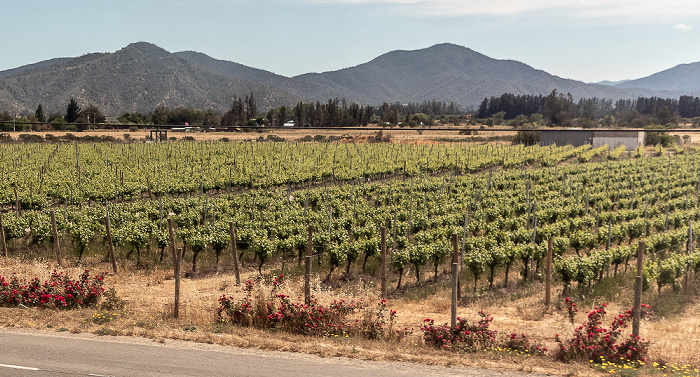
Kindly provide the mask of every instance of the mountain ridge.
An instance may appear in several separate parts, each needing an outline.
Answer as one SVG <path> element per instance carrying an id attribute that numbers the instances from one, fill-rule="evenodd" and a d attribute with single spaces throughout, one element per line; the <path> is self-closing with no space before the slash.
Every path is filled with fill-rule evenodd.
<path id="1" fill-rule="evenodd" d="M 650 90 L 666 91 L 671 90 L 678 90 L 698 95 L 700 92 L 700 62 L 694 63 L 680 64 L 673 67 L 642 78 L 627 81 L 614 85 L 619 88 L 628 89 L 636 88 Z"/>
<path id="2" fill-rule="evenodd" d="M 93 53 L 74 58 L 57 58 L 0 72 L 0 110 L 31 111 L 41 102 L 48 111 L 60 111 L 72 96 L 84 104 L 95 104 L 108 115 L 119 115 L 124 112 L 150 112 L 157 106 L 188 106 L 222 112 L 230 108 L 233 97 L 253 93 L 261 110 L 280 105 L 293 105 L 300 101 L 326 101 L 335 97 L 363 104 L 399 103 L 433 101 L 454 102 L 465 108 L 476 108 L 484 98 L 510 93 L 521 95 L 548 95 L 554 89 L 561 93 L 571 93 L 574 99 L 595 97 L 613 99 L 630 99 L 640 96 L 662 96 L 675 97 L 690 93 L 691 85 L 685 90 L 676 90 L 680 81 L 674 81 L 674 85 L 660 86 L 664 76 L 651 80 L 657 86 L 637 80 L 612 85 L 590 84 L 553 75 L 518 61 L 494 59 L 464 46 L 448 43 L 437 44 L 423 49 L 390 51 L 362 64 L 337 70 L 318 73 L 309 73 L 288 77 L 234 62 L 216 59 L 196 51 L 169 52 L 149 42 L 136 42 L 112 53 Z M 700 62 L 685 74 L 696 74 L 700 87 Z"/>
<path id="3" fill-rule="evenodd" d="M 18 109 L 31 110 L 40 103 L 49 111 L 60 111 L 73 97 L 83 104 L 95 104 L 107 115 L 119 115 L 124 112 L 149 112 L 158 106 L 190 106 L 202 109 L 212 108 L 218 111 L 224 111 L 228 109 L 235 94 L 254 93 L 261 106 L 276 106 L 296 100 L 295 96 L 252 82 L 225 77 L 207 71 L 152 44 L 141 42 L 131 44 L 113 53 L 100 53 L 84 55 L 42 68 L 23 72 L 0 79 L 0 109 L 8 107 Z M 36 91 L 29 88 L 41 88 Z"/>

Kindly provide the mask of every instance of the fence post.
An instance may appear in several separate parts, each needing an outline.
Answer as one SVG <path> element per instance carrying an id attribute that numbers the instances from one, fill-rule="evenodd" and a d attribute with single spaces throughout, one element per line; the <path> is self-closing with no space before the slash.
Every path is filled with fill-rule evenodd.
<path id="1" fill-rule="evenodd" d="M 465 212 L 464 224 L 463 235 L 460 252 L 458 264 L 459 266 L 459 270 L 457 286 L 457 296 L 459 301 L 461 298 L 461 271 L 463 267 L 464 256 L 465 252 L 465 244 L 467 236 L 467 227 L 469 220 L 469 211 L 471 207 L 471 202 L 468 208 Z"/>
<path id="2" fill-rule="evenodd" d="M 644 241 L 640 241 L 638 245 L 637 266 L 637 274 L 635 284 L 634 306 L 633 309 L 633 328 L 632 330 L 635 337 L 639 337 L 639 332 L 641 313 L 641 303 L 643 283 L 643 259 L 644 255 L 645 245 Z"/>
<path id="3" fill-rule="evenodd" d="M 111 225 L 109 215 L 105 215 L 105 223 L 107 240 L 110 259 L 112 264 L 112 266 L 114 273 L 117 273 L 117 266 L 114 251 L 111 232 Z"/>
<path id="4" fill-rule="evenodd" d="M 176 260 L 174 268 L 175 284 L 175 293 L 174 308 L 173 312 L 174 318 L 179 318 L 180 291 L 180 274 L 182 254 L 182 250 L 178 248 L 176 255 Z"/>
<path id="5" fill-rule="evenodd" d="M 239 265 L 237 253 L 236 238 L 235 233 L 235 229 L 232 221 L 229 221 L 230 236 L 231 240 L 234 269 L 235 276 L 237 285 L 240 285 L 240 278 Z"/>
<path id="6" fill-rule="evenodd" d="M 387 294 L 387 261 L 386 232 L 386 227 L 382 225 L 381 230 L 381 273 L 380 271 L 381 279 L 381 297 L 386 300 Z"/>
<path id="7" fill-rule="evenodd" d="M 173 220 L 169 217 L 168 216 L 167 220 L 170 243 L 171 255 L 173 259 L 173 263 L 175 264 L 177 260 L 176 257 L 176 252 L 174 236 L 172 221 Z"/>
<path id="8" fill-rule="evenodd" d="M 451 266 L 452 279 L 451 284 L 452 288 L 451 301 L 451 325 L 453 329 L 456 326 L 457 320 L 457 301 L 459 274 L 459 255 L 457 238 L 457 234 L 453 234 L 452 237 L 453 254 L 453 258 Z"/>
<path id="9" fill-rule="evenodd" d="M 694 250 L 693 239 L 693 235 L 692 220 L 690 220 L 689 223 L 689 241 L 687 249 L 687 253 L 689 254 L 693 254 Z"/>
<path id="10" fill-rule="evenodd" d="M 175 290 L 175 299 L 173 312 L 174 318 L 179 318 L 179 304 L 180 282 L 180 265 L 182 250 L 178 248 L 176 252 L 172 220 L 169 216 L 167 220 L 170 241 L 170 245 L 171 253 L 173 260 L 174 268 Z"/>
<path id="11" fill-rule="evenodd" d="M 546 266 L 546 286 L 545 303 L 545 307 L 549 308 L 551 301 L 551 294 L 552 272 L 552 265 L 553 243 L 553 239 L 550 237 L 548 241 L 548 248 Z"/>
<path id="12" fill-rule="evenodd" d="M 312 269 L 313 238 L 313 226 L 309 224 L 308 229 L 308 235 L 307 254 L 305 258 L 305 273 L 304 284 L 305 304 L 310 306 L 311 300 L 311 293 L 310 280 Z"/>
<path id="13" fill-rule="evenodd" d="M 62 260 L 60 250 L 59 240 L 58 235 L 56 222 L 55 215 L 55 211 L 51 209 L 50 214 L 53 237 L 55 257 L 57 262 L 59 266 L 62 266 Z"/>
<path id="14" fill-rule="evenodd" d="M 0 246 L 2 249 L 3 256 L 6 257 L 8 256 L 8 252 L 7 248 L 6 241 L 3 224 L 2 219 L 2 214 L 0 211 Z"/>

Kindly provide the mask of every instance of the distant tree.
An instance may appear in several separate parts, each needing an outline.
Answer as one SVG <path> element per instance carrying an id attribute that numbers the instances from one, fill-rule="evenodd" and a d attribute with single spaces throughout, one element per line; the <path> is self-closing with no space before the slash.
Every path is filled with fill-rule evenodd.
<path id="1" fill-rule="evenodd" d="M 118 118 L 118 123 L 137 124 L 146 124 L 150 122 L 150 116 L 136 112 L 131 113 L 127 112 Z"/>
<path id="2" fill-rule="evenodd" d="M 676 124 L 678 123 L 678 116 L 672 112 L 669 106 L 664 104 L 655 109 L 654 115 L 658 124 L 667 124 L 669 123 Z"/>
<path id="3" fill-rule="evenodd" d="M 666 132 L 660 131 L 653 132 L 649 130 L 662 130 L 666 127 L 658 125 L 653 126 L 649 126 L 644 128 L 646 129 L 645 136 L 645 145 L 655 145 L 659 144 L 664 147 L 668 147 L 674 143 L 674 137 Z"/>
<path id="4" fill-rule="evenodd" d="M 64 117 L 67 123 L 73 123 L 77 120 L 80 115 L 81 111 L 81 107 L 78 104 L 75 98 L 71 98 L 69 103 L 66 109 L 66 113 Z"/>
<path id="5" fill-rule="evenodd" d="M 209 126 L 216 126 L 220 124 L 221 122 L 221 117 L 217 112 L 210 108 L 203 112 L 201 121 L 202 125 Z"/>
<path id="6" fill-rule="evenodd" d="M 45 122 L 46 120 L 46 116 L 43 109 L 42 104 L 40 103 L 37 108 L 35 114 L 36 118 L 38 122 Z"/>
<path id="7" fill-rule="evenodd" d="M 0 121 L 10 121 L 12 120 L 12 116 L 7 110 L 1 113 L 0 114 Z"/>
<path id="8" fill-rule="evenodd" d="M 306 123 L 306 113 L 305 108 L 308 106 L 305 106 L 303 102 L 298 102 L 293 109 L 293 117 L 296 124 L 299 125 Z"/>
<path id="9" fill-rule="evenodd" d="M 426 126 L 428 127 L 433 125 L 433 120 L 431 117 L 424 113 L 415 113 L 411 118 L 411 122 L 413 122 L 418 126 Z"/>
<path id="10" fill-rule="evenodd" d="M 206 117 L 212 118 L 207 113 L 199 109 L 194 108 L 190 107 L 178 107 L 173 109 L 167 110 L 167 119 L 165 123 L 170 124 L 184 125 L 186 123 L 192 125 L 203 125 Z M 208 119 L 207 121 L 212 120 L 210 121 L 221 122 L 217 115 L 216 119 Z"/>
<path id="11" fill-rule="evenodd" d="M 106 120 L 106 118 L 99 108 L 96 105 L 92 104 L 88 106 L 88 107 L 81 111 L 79 117 L 74 121 L 77 123 L 104 123 Z"/>
<path id="12" fill-rule="evenodd" d="M 606 127 L 612 127 L 615 123 L 615 117 L 611 114 L 609 114 L 605 116 L 602 122 L 602 125 Z"/>
<path id="13" fill-rule="evenodd" d="M 569 92 L 566 96 L 560 93 L 559 95 L 555 89 L 545 98 L 544 116 L 550 125 L 561 125 L 568 126 L 574 116 L 573 109 L 574 108 L 573 99 Z"/>
<path id="14" fill-rule="evenodd" d="M 366 127 L 369 123 L 371 120 L 374 113 L 374 108 L 371 106 L 364 106 L 363 108 L 361 120 L 361 125 Z"/>
<path id="15" fill-rule="evenodd" d="M 493 115 L 493 125 L 502 125 L 504 121 L 506 114 L 504 111 L 500 111 L 494 114 Z"/>
<path id="16" fill-rule="evenodd" d="M 161 105 L 155 108 L 151 115 L 151 120 L 154 125 L 163 125 L 168 123 L 168 119 L 169 111 L 167 107 Z"/>
<path id="17" fill-rule="evenodd" d="M 281 126 L 289 120 L 289 115 L 287 111 L 287 107 L 285 106 L 281 106 L 279 110 L 278 116 L 277 119 L 277 126 Z"/>
<path id="18" fill-rule="evenodd" d="M 47 121 L 51 123 L 62 123 L 65 121 L 63 116 L 62 114 L 57 112 L 52 112 L 54 113 L 49 113 Z"/>
<path id="19" fill-rule="evenodd" d="M 246 104 L 241 97 L 234 96 L 234 97 L 231 109 L 222 116 L 221 121 L 221 126 L 227 127 L 238 126 L 242 125 L 248 121 L 246 110 Z M 248 102 L 248 96 L 245 101 Z"/>
<path id="20" fill-rule="evenodd" d="M 543 116 L 539 113 L 535 113 L 531 115 L 530 115 L 528 119 L 530 123 L 537 127 L 538 126 L 543 126 L 545 125 L 545 121 Z"/>
<path id="21" fill-rule="evenodd" d="M 517 115 L 514 119 L 510 121 L 509 125 L 515 128 L 520 128 L 524 126 L 528 123 L 528 117 L 522 114 Z"/>
<path id="22" fill-rule="evenodd" d="M 598 126 L 598 123 L 596 122 L 592 119 L 585 117 L 575 119 L 572 123 L 572 125 L 573 125 L 580 128 L 593 128 Z"/>
<path id="23" fill-rule="evenodd" d="M 313 124 L 316 125 L 322 126 L 326 126 L 328 121 L 328 114 L 326 106 L 321 104 L 318 100 L 315 104 L 314 119 Z"/>
<path id="24" fill-rule="evenodd" d="M 489 109 L 489 104 L 490 102 L 488 98 L 483 98 L 485 99 L 481 102 L 477 112 L 477 117 L 481 119 L 485 119 L 489 117 L 488 111 Z"/>
<path id="25" fill-rule="evenodd" d="M 540 132 L 536 131 L 528 131 L 522 130 L 518 131 L 512 142 L 514 144 L 523 144 L 529 146 L 538 144 L 540 140 Z"/>
<path id="26" fill-rule="evenodd" d="M 246 111 L 246 119 L 244 120 L 248 121 L 252 119 L 257 117 L 257 107 L 255 99 L 253 93 L 251 92 L 249 96 L 247 95 L 245 99 Z"/>
<path id="27" fill-rule="evenodd" d="M 700 98 L 696 97 L 686 96 L 680 96 L 678 104 L 678 112 L 681 117 L 688 118 L 694 118 L 700 116 Z"/>

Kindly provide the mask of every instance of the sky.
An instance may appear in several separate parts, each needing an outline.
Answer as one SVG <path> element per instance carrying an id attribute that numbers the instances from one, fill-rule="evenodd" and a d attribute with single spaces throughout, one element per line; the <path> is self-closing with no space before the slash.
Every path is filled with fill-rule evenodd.
<path id="1" fill-rule="evenodd" d="M 153 43 L 171 52 L 190 50 L 201 52 L 217 59 L 228 60 L 287 76 L 336 70 L 364 63 L 392 50 L 417 50 L 441 43 L 451 43 L 467 47 L 493 58 L 516 60 L 558 76 L 587 82 L 612 81 L 644 77 L 680 64 L 700 61 L 700 0 L 62 0 L 3 0 L 0 71 L 57 57 L 73 57 L 95 52 L 115 52 L 131 43 L 141 41 Z"/>

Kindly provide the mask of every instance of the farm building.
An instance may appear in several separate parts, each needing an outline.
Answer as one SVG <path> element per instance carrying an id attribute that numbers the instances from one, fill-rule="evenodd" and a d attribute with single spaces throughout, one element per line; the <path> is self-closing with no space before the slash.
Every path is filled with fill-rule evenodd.
<path id="1" fill-rule="evenodd" d="M 540 145 L 543 146 L 554 144 L 559 145 L 567 145 L 580 146 L 585 144 L 589 144 L 596 148 L 606 144 L 614 148 L 624 144 L 628 150 L 634 149 L 639 145 L 644 145 L 645 132 L 636 130 L 593 130 L 569 129 L 567 130 L 540 130 Z"/>

